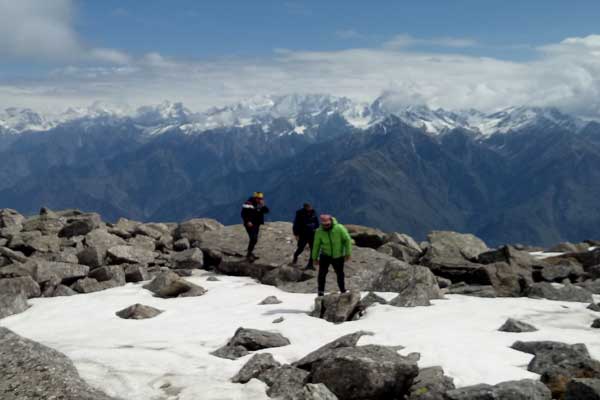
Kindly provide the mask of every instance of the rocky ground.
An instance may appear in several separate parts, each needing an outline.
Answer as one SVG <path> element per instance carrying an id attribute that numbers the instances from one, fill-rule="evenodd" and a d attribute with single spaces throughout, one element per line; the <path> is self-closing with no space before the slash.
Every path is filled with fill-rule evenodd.
<path id="1" fill-rule="evenodd" d="M 85 380 L 114 398 L 140 398 L 174 399 L 199 398 L 198 387 L 205 387 L 203 398 L 389 399 L 576 399 L 598 391 L 600 349 L 594 338 L 600 307 L 593 298 L 600 293 L 600 249 L 597 242 L 559 244 L 545 253 L 518 245 L 490 249 L 475 236 L 449 232 L 431 232 L 428 242 L 418 243 L 406 235 L 350 225 L 356 247 L 346 270 L 349 292 L 315 299 L 316 274 L 289 264 L 295 245 L 289 223 L 269 223 L 262 229 L 255 263 L 243 258 L 247 238 L 242 226 L 223 226 L 214 220 L 198 219 L 179 223 L 140 223 L 123 219 L 108 225 L 96 213 L 42 210 L 38 216 L 28 218 L 7 209 L 0 211 L 0 319 L 0 324 L 51 347 L 47 348 L 3 329 L 0 340 L 18 350 L 3 353 L 2 367 L 13 372 L 0 378 L 0 393 L 7 399 L 45 398 L 30 391 L 31 381 L 43 380 L 42 392 L 62 394 L 63 398 L 107 398 L 82 382 L 66 358 L 52 354 L 57 348 L 72 359 Z M 333 339 L 361 330 L 374 333 L 362 336 L 307 354 Z M 334 272 L 328 276 L 328 290 L 336 291 Z M 63 388 L 66 382 L 77 382 L 73 393 Z M 131 355 L 134 363 L 121 363 Z M 22 360 L 45 360 L 42 364 Z M 496 365 L 486 369 L 486 360 Z"/>

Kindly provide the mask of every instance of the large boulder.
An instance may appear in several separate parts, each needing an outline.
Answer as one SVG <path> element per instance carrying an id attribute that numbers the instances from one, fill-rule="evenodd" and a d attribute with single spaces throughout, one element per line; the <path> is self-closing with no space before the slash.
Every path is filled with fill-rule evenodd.
<path id="1" fill-rule="evenodd" d="M 134 283 L 149 280 L 151 277 L 147 267 L 142 265 L 136 264 L 124 264 L 122 266 L 124 270 L 125 274 L 125 278 L 126 282 L 132 282 Z"/>
<path id="2" fill-rule="evenodd" d="M 126 277 L 125 272 L 122 266 L 118 265 L 113 265 L 109 266 L 106 266 L 94 269 L 89 273 L 89 277 L 95 279 L 99 282 L 103 282 L 112 281 L 115 286 L 123 286 L 126 282 Z"/>
<path id="3" fill-rule="evenodd" d="M 428 235 L 429 245 L 423 257 L 423 262 L 427 264 L 434 264 L 444 260 L 463 260 L 475 261 L 479 254 L 483 253 L 489 250 L 485 242 L 471 234 L 465 234 L 447 231 L 434 231 Z"/>
<path id="4" fill-rule="evenodd" d="M 170 271 L 165 271 L 156 276 L 151 282 L 143 286 L 144 288 L 149 290 L 159 297 L 167 298 L 176 297 L 181 297 L 187 293 L 191 292 L 195 296 L 199 296 L 205 293 L 207 291 L 195 284 L 188 282 L 176 274 Z"/>
<path id="5" fill-rule="evenodd" d="M 25 311 L 28 309 L 27 298 L 25 294 L 21 291 L 17 293 L 9 292 L 8 293 L 0 292 L 0 319 L 4 318 L 8 316 L 20 313 Z"/>
<path id="6" fill-rule="evenodd" d="M 143 235 L 137 235 L 128 239 L 127 240 L 127 244 L 131 246 L 141 248 L 150 251 L 156 250 L 156 244 L 155 240 L 151 237 Z"/>
<path id="7" fill-rule="evenodd" d="M 446 392 L 455 389 L 455 386 L 452 378 L 446 376 L 442 368 L 438 366 L 421 369 L 414 380 L 412 385 L 410 388 L 410 393 L 407 400 L 445 400 L 444 396 Z"/>
<path id="8" fill-rule="evenodd" d="M 175 240 L 186 239 L 193 245 L 201 241 L 204 233 L 208 232 L 221 230 L 224 226 L 216 220 L 204 218 L 198 218 L 185 221 L 179 224 L 174 233 Z"/>
<path id="9" fill-rule="evenodd" d="M 302 394 L 305 385 L 308 381 L 309 372 L 289 365 L 284 365 L 282 366 L 269 369 L 259 376 L 259 379 L 266 383 L 270 387 L 267 391 L 267 395 L 272 398 L 286 400 L 294 400 L 299 399 Z"/>
<path id="10" fill-rule="evenodd" d="M 23 253 L 16 251 L 10 249 L 4 246 L 0 247 L 0 255 L 4 257 L 10 261 L 10 262 L 14 262 L 23 263 L 27 261 L 27 258 Z"/>
<path id="11" fill-rule="evenodd" d="M 497 262 L 490 264 L 484 265 L 474 272 L 474 280 L 479 284 L 493 286 L 495 292 L 498 297 L 520 297 L 533 282 L 531 270 L 523 267 L 517 264 L 510 264 L 506 262 Z"/>
<path id="12" fill-rule="evenodd" d="M 107 251 L 107 255 L 113 263 L 120 264 L 124 263 L 143 264 L 147 264 L 151 263 L 156 259 L 157 255 L 155 252 L 146 249 L 123 245 L 111 247 Z"/>
<path id="13" fill-rule="evenodd" d="M 57 215 L 46 214 L 48 215 L 41 215 L 28 218 L 23 222 L 23 231 L 27 232 L 34 231 L 40 231 L 44 235 L 57 235 L 60 230 L 64 227 L 66 223 L 66 219 L 62 217 L 58 217 Z"/>
<path id="14" fill-rule="evenodd" d="M 19 277 L 4 279 L 0 279 L 0 293 L 11 294 L 15 295 L 21 293 L 21 292 L 28 298 L 40 297 L 41 291 L 39 284 L 30 277 L 26 276 L 24 277 Z"/>
<path id="15" fill-rule="evenodd" d="M 377 251 L 395 258 L 399 260 L 404 261 L 411 264 L 417 263 L 422 255 L 422 251 L 418 251 L 411 248 L 398 243 L 388 242 L 383 245 L 377 249 Z"/>
<path id="16" fill-rule="evenodd" d="M 17 335 L 8 329 L 0 327 L 0 370 L 2 374 L 0 381 L 0 398 L 8 400 L 27 399 L 94 400 L 111 400 L 111 398 L 97 390 L 90 387 L 79 375 L 71 360 L 57 351 Z"/>
<path id="17" fill-rule="evenodd" d="M 387 263 L 382 272 L 367 290 L 383 292 L 394 292 L 398 293 L 400 298 L 413 299 L 417 296 L 425 299 L 427 303 L 431 299 L 441 299 L 443 297 L 435 276 L 428 268 L 420 266 L 411 265 L 404 262 L 395 260 Z"/>
<path id="18" fill-rule="evenodd" d="M 576 285 L 583 288 L 593 294 L 600 295 L 600 279 L 597 279 L 593 280 L 588 280 L 578 284 Z"/>
<path id="19" fill-rule="evenodd" d="M 0 229 L 18 227 L 19 231 L 22 227 L 22 225 L 26 218 L 15 210 L 11 209 L 0 209 Z"/>
<path id="20" fill-rule="evenodd" d="M 565 263 L 545 265 L 541 270 L 534 272 L 534 278 L 550 282 L 563 282 L 565 279 L 569 279 L 573 282 L 577 281 L 580 277 L 584 276 L 585 272 L 582 266 L 577 263 L 571 263 L 565 262 Z"/>
<path id="21" fill-rule="evenodd" d="M 463 295 L 476 297 L 489 298 L 493 298 L 497 297 L 495 289 L 492 285 L 470 285 L 460 282 L 461 283 L 452 284 L 448 289 L 448 293 L 451 294 Z"/>
<path id="22" fill-rule="evenodd" d="M 59 283 L 64 283 L 69 285 L 79 279 L 87 276 L 89 272 L 90 268 L 85 265 L 75 264 L 60 262 L 45 261 L 45 260 L 31 258 L 26 263 L 19 265 L 23 268 L 26 269 L 34 280 L 39 283 L 55 280 Z"/>
<path id="23" fill-rule="evenodd" d="M 298 400 L 338 400 L 338 397 L 329 390 L 325 385 L 321 384 L 313 384 L 309 383 L 304 386 L 302 393 L 298 396 Z"/>
<path id="24" fill-rule="evenodd" d="M 75 216 L 71 217 L 67 219 L 67 223 L 58 233 L 58 237 L 63 237 L 84 236 L 86 235 L 95 229 L 99 228 L 102 224 L 102 221 L 98 213 L 88 213 Z"/>
<path id="25" fill-rule="evenodd" d="M 106 264 L 106 260 L 107 250 L 112 247 L 125 245 L 127 242 L 120 237 L 109 232 L 103 229 L 96 229 L 86 234 L 84 241 L 86 248 L 77 254 L 79 263 L 90 266 L 92 268 L 100 267 Z"/>
<path id="26" fill-rule="evenodd" d="M 321 318 L 334 323 L 340 323 L 353 320 L 358 316 L 357 314 L 361 311 L 360 304 L 361 297 L 360 292 L 354 291 L 347 291 L 346 293 L 338 294 L 328 294 L 328 295 L 315 298 L 315 306 L 310 315 L 314 317 Z"/>
<path id="27" fill-rule="evenodd" d="M 569 284 L 559 285 L 546 282 L 539 282 L 531 285 L 531 286 L 526 293 L 529 298 L 540 298 L 557 301 L 580 302 L 585 302 L 590 303 L 593 299 L 592 293 L 583 288 Z"/>
<path id="28" fill-rule="evenodd" d="M 600 400 L 600 379 L 574 379 L 569 382 L 566 389 L 564 400 Z"/>
<path id="29" fill-rule="evenodd" d="M 418 374 L 418 368 L 415 361 L 399 355 L 395 348 L 373 345 L 353 347 L 345 347 L 332 350 L 312 364 L 310 374 L 310 383 L 324 383 L 338 398 L 352 400 L 361 400 L 385 398 L 403 398 L 409 391 L 414 379 Z"/>
<path id="30" fill-rule="evenodd" d="M 269 369 L 273 368 L 280 367 L 280 363 L 276 361 L 270 353 L 262 353 L 258 354 L 255 354 L 242 368 L 232 379 L 232 383 L 246 383 L 253 379 L 258 377 Z"/>
<path id="31" fill-rule="evenodd" d="M 172 264 L 172 268 L 179 269 L 201 269 L 203 266 L 203 254 L 201 250 L 197 248 L 193 248 L 186 250 L 173 254 L 171 258 Z"/>
<path id="32" fill-rule="evenodd" d="M 386 239 L 386 234 L 383 232 L 377 229 L 359 225 L 345 224 L 344 226 L 347 228 L 348 232 L 356 245 L 356 246 L 361 247 L 366 247 L 376 249 L 383 245 Z"/>
<path id="33" fill-rule="evenodd" d="M 320 347 L 292 364 L 297 367 L 307 370 L 311 370 L 313 364 L 319 360 L 319 359 L 328 357 L 334 350 L 342 348 L 357 347 L 358 341 L 364 336 L 373 334 L 365 331 L 358 331 L 353 333 L 345 335 L 336 339 L 335 340 Z"/>
<path id="34" fill-rule="evenodd" d="M 110 279 L 109 281 L 99 282 L 95 279 L 86 277 L 77 281 L 71 285 L 71 289 L 79 293 L 91 293 L 100 291 L 118 286 L 112 281 Z"/>
<path id="35" fill-rule="evenodd" d="M 552 400 L 551 391 L 539 381 L 529 380 L 521 380 L 519 381 L 513 381 L 503 382 L 494 386 L 483 384 L 476 385 L 448 391 L 445 398 L 447 400 Z"/>
<path id="36" fill-rule="evenodd" d="M 427 306 L 431 305 L 429 295 L 423 287 L 417 286 L 408 289 L 403 292 L 396 297 L 391 300 L 388 304 L 397 307 L 410 307 Z"/>
<path id="37" fill-rule="evenodd" d="M 535 355 L 528 366 L 528 370 L 541 375 L 541 381 L 551 390 L 553 398 L 562 399 L 565 394 L 567 385 L 572 379 L 579 378 L 600 378 L 600 362 L 591 358 L 586 346 L 582 344 L 569 345 L 558 342 L 516 342 L 512 347 L 513 349 L 526 352 Z"/>
<path id="38" fill-rule="evenodd" d="M 600 246 L 591 250 L 574 253 L 566 253 L 562 255 L 548 259 L 550 260 L 573 259 L 580 263 L 585 270 L 596 265 L 600 265 Z"/>
<path id="39" fill-rule="evenodd" d="M 289 340 L 278 333 L 258 330 L 254 329 L 238 328 L 232 338 L 228 341 L 226 345 L 211 353 L 217 357 L 229 359 L 236 359 L 248 354 L 249 352 L 269 348 L 286 346 L 290 344 Z"/>

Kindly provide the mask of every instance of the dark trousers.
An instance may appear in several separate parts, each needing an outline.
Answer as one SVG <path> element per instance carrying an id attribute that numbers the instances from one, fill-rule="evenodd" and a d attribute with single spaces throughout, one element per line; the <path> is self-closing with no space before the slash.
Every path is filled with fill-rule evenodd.
<path id="1" fill-rule="evenodd" d="M 297 244 L 297 248 L 294 254 L 294 259 L 296 259 L 304 250 L 307 244 L 309 245 L 310 252 L 309 256 L 309 260 L 307 266 L 311 267 L 313 266 L 312 253 L 314 238 L 314 232 L 310 234 L 305 234 L 299 235 L 298 243 Z"/>
<path id="2" fill-rule="evenodd" d="M 325 290 L 326 277 L 328 273 L 329 266 L 332 265 L 337 276 L 337 282 L 341 293 L 344 293 L 346 291 L 345 286 L 344 263 L 345 260 L 344 257 L 337 258 L 333 258 L 327 255 L 321 254 L 319 263 L 318 280 L 318 292 L 321 296 Z"/>
<path id="3" fill-rule="evenodd" d="M 245 226 L 245 228 L 249 238 L 249 242 L 247 250 L 248 255 L 252 253 L 258 241 L 259 232 L 260 228 L 260 225 L 254 225 L 251 227 Z"/>

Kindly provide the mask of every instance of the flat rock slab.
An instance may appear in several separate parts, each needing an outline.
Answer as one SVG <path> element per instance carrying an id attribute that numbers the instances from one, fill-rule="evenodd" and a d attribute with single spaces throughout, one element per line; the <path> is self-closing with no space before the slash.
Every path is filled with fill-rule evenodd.
<path id="1" fill-rule="evenodd" d="M 533 332 L 538 330 L 532 325 L 515 319 L 509 318 L 499 329 L 499 331 L 504 332 L 518 333 L 529 332 Z"/>
<path id="2" fill-rule="evenodd" d="M 248 243 L 248 237 L 242 225 L 227 226 L 220 230 L 203 232 L 198 245 L 203 251 L 206 259 L 207 252 L 222 255 L 221 267 L 216 267 L 217 271 L 227 275 L 250 276 L 260 280 L 268 273 L 291 262 L 293 253 L 296 249 L 296 242 L 292 233 L 292 224 L 285 222 L 272 222 L 261 227 L 259 240 L 254 252 L 260 258 L 252 263 L 248 263 L 245 259 L 246 248 Z M 372 286 L 373 281 L 378 278 L 387 262 L 397 259 L 369 248 L 354 247 L 351 261 L 345 264 L 346 285 L 348 289 L 364 290 Z M 315 293 L 317 288 L 316 273 L 305 273 L 299 280 L 289 281 L 279 279 L 276 284 L 281 290 L 297 293 Z M 337 288 L 336 277 L 331 267 L 326 282 L 326 290 Z M 305 251 L 301 256 L 305 261 L 309 251 Z M 282 274 L 286 277 L 294 274 Z"/>
<path id="3" fill-rule="evenodd" d="M 43 400 L 50 399 L 73 400 L 115 400 L 103 393 L 90 387 L 87 383 L 82 380 L 72 362 L 63 354 L 38 343 L 19 336 L 7 329 L 0 327 L 0 369 L 2 376 L 0 380 L 0 398 L 4 400 Z"/>

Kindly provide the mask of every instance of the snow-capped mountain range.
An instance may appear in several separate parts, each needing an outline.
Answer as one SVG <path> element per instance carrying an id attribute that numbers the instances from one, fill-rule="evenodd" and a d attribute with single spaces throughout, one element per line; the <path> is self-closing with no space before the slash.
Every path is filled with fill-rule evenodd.
<path id="1" fill-rule="evenodd" d="M 324 121 L 333 116 L 341 117 L 350 126 L 356 129 L 366 129 L 381 122 L 392 115 L 397 117 L 410 126 L 422 129 L 432 135 L 439 135 L 457 128 L 469 130 L 482 137 L 487 137 L 497 133 L 508 133 L 538 123 L 558 125 L 575 132 L 587 124 L 584 120 L 565 114 L 554 108 L 524 107 L 512 107 L 490 113 L 473 110 L 448 111 L 440 108 L 433 109 L 424 105 L 396 106 L 384 93 L 371 104 L 355 102 L 347 98 L 327 95 L 305 95 L 294 94 L 283 96 L 267 96 L 255 97 L 226 107 L 215 107 L 202 112 L 193 112 L 181 103 L 164 102 L 158 105 L 144 106 L 137 109 L 113 106 L 98 102 L 84 108 L 71 108 L 59 115 L 43 115 L 29 109 L 9 108 L 0 112 L 0 134 L 14 134 L 45 131 L 62 124 L 75 121 L 94 123 L 117 123 L 124 120 L 131 121 L 150 135 L 157 135 L 176 128 L 187 134 L 198 134 L 212 129 L 258 125 L 265 131 L 277 134 L 302 134 L 314 132 Z"/>

